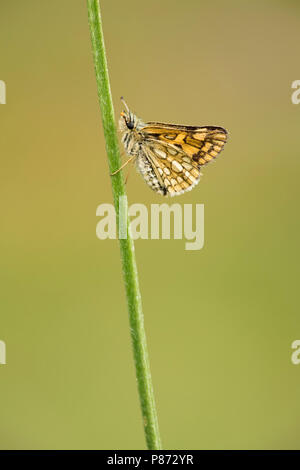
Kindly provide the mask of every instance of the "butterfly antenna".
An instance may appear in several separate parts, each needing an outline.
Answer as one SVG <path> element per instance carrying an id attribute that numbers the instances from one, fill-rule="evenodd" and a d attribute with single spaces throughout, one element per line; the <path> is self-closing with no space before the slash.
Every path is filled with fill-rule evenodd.
<path id="1" fill-rule="evenodd" d="M 120 98 L 126 109 L 128 113 L 129 115 L 130 113 L 130 111 L 127 104 L 126 103 L 123 97 Z"/>

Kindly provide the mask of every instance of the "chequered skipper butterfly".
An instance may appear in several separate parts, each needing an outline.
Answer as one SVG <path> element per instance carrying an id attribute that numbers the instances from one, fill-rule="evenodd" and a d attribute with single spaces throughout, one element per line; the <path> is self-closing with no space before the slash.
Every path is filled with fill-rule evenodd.
<path id="1" fill-rule="evenodd" d="M 227 140 L 227 132 L 223 127 L 210 126 L 200 127 L 186 126 L 154 122 L 145 123 L 131 112 L 122 98 L 126 110 L 121 113 L 119 124 L 120 129 L 123 134 L 122 140 L 126 153 L 131 156 L 128 161 L 112 174 L 115 174 L 131 161 L 135 161 L 138 169 L 148 185 L 158 194 L 174 196 L 190 190 L 199 182 L 201 174 L 200 170 L 202 166 L 215 159 L 223 148 Z"/>

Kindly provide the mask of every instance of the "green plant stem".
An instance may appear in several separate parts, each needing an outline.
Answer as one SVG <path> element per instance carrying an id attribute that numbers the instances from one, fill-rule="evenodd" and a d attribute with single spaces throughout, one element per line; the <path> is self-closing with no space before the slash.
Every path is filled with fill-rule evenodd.
<path id="1" fill-rule="evenodd" d="M 161 450 L 161 444 L 149 362 L 139 286 L 133 241 L 129 231 L 127 207 L 124 208 L 127 224 L 127 237 L 119 239 L 124 281 L 128 306 L 130 328 L 139 394 L 142 412 L 145 435 L 148 449 Z M 105 139 L 110 172 L 111 173 L 120 167 L 121 163 L 111 94 L 100 11 L 99 0 L 87 0 L 88 13 L 97 85 Z M 120 197 L 126 198 L 125 188 L 122 171 L 111 177 L 113 195 L 117 218 L 117 223 L 119 227 L 119 219 Z"/>

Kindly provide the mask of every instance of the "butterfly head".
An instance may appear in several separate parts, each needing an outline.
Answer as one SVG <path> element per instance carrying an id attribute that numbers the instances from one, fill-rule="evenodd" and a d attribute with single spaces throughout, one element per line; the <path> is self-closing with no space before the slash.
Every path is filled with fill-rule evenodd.
<path id="1" fill-rule="evenodd" d="M 119 124 L 121 131 L 132 131 L 136 129 L 137 123 L 137 119 L 135 115 L 130 111 L 126 103 L 123 98 L 124 97 L 121 97 L 121 101 L 122 101 L 125 107 L 125 110 L 121 112 L 121 116 Z"/>

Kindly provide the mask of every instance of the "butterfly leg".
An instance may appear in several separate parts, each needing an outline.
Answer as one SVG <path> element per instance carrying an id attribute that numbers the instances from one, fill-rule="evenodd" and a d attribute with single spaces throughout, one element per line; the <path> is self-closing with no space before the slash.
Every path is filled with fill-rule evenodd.
<path id="1" fill-rule="evenodd" d="M 112 173 L 111 172 L 111 176 L 116 175 L 120 171 L 130 162 L 135 158 L 137 157 L 134 155 L 126 161 L 120 168 Z"/>
<path id="2" fill-rule="evenodd" d="M 125 181 L 125 185 L 126 185 L 131 171 L 131 169 L 134 167 L 131 165 L 128 171 Z"/>

